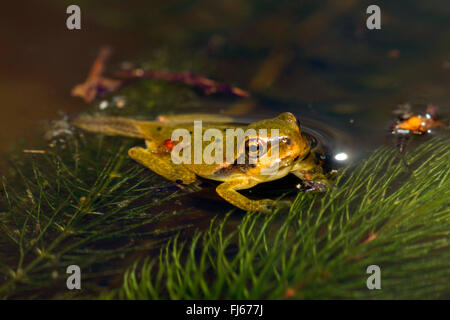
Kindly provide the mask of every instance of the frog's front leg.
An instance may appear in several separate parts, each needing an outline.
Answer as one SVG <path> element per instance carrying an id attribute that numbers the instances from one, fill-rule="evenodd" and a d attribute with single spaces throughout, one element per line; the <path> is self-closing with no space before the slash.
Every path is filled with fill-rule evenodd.
<path id="1" fill-rule="evenodd" d="M 148 168 L 159 175 L 160 175 L 171 181 L 184 184 L 190 184 L 196 181 L 196 177 L 194 173 L 190 171 L 184 166 L 181 164 L 174 164 L 171 158 L 170 153 L 155 153 L 150 150 L 139 147 L 134 147 L 129 150 L 128 153 L 131 158 Z"/>
<path id="2" fill-rule="evenodd" d="M 295 169 L 291 173 L 300 178 L 307 187 L 306 191 L 326 191 L 331 183 L 323 173 L 322 167 L 317 163 L 316 159 L 311 152 L 308 157 L 302 161 L 296 164 Z"/>
<path id="3" fill-rule="evenodd" d="M 260 182 L 244 177 L 238 177 L 222 183 L 216 189 L 217 193 L 224 199 L 235 206 L 241 209 L 248 211 L 258 211 L 266 213 L 271 213 L 273 208 L 278 204 L 286 205 L 291 203 L 285 201 L 277 202 L 269 199 L 259 200 L 253 200 L 249 199 L 236 191 L 239 190 L 248 189 L 257 185 Z"/>

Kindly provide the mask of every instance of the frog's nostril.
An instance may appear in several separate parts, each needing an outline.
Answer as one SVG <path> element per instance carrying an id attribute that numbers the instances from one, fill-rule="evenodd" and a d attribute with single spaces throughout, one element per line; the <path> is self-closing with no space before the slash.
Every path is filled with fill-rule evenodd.
<path id="1" fill-rule="evenodd" d="M 297 121 L 296 117 L 291 113 L 290 112 L 286 112 L 281 114 L 278 116 L 278 119 L 282 119 L 281 120 L 293 122 L 293 123 Z"/>

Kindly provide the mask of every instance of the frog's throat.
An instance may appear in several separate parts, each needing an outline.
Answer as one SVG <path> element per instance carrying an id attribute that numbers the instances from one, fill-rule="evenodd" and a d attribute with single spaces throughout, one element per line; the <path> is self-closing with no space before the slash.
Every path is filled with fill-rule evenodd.
<path id="1" fill-rule="evenodd" d="M 292 171 L 295 171 L 302 167 L 303 167 L 303 163 L 310 160 L 313 161 L 315 157 L 311 150 L 311 149 L 307 148 L 309 149 L 305 152 L 301 154 L 295 159 L 294 160 L 292 166 Z"/>

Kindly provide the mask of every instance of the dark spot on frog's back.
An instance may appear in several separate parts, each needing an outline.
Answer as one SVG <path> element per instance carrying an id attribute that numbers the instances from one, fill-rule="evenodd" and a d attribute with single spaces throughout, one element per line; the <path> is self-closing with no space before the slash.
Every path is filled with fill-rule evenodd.
<path id="1" fill-rule="evenodd" d="M 220 168 L 213 173 L 216 177 L 216 175 L 218 176 L 225 175 L 229 173 L 233 170 L 233 165 L 227 165 L 227 166 Z"/>

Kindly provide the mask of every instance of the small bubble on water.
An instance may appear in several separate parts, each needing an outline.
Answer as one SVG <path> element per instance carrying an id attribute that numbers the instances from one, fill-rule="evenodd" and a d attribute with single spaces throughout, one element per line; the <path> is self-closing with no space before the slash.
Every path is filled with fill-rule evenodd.
<path id="1" fill-rule="evenodd" d="M 104 101 L 100 102 L 99 106 L 98 106 L 100 110 L 105 110 L 108 106 L 109 105 L 108 102 L 109 101 L 103 100 Z"/>

